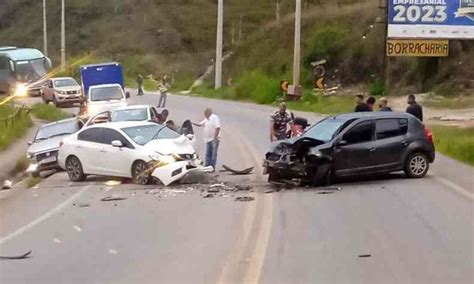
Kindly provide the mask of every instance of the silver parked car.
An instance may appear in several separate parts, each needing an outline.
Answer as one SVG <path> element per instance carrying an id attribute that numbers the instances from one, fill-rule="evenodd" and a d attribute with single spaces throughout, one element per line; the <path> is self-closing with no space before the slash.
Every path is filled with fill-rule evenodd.
<path id="1" fill-rule="evenodd" d="M 43 88 L 41 91 L 41 96 L 44 103 L 53 102 L 56 107 L 61 107 L 66 105 L 70 105 L 76 103 L 82 103 L 84 100 L 84 96 L 82 91 L 82 87 L 72 78 L 68 77 L 62 77 L 58 78 L 53 78 L 46 80 Z"/>
<path id="2" fill-rule="evenodd" d="M 27 158 L 31 161 L 32 176 L 36 177 L 39 176 L 40 172 L 49 170 L 60 169 L 57 161 L 58 151 L 61 142 L 65 137 L 77 132 L 83 127 L 84 123 L 80 118 L 71 118 L 47 124 L 41 127 L 36 134 L 34 140 L 28 143 L 29 147 L 27 151 Z"/>

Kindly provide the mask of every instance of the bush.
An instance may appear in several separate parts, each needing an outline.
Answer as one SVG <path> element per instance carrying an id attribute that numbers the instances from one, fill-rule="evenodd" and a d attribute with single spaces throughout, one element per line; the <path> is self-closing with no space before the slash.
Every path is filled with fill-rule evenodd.
<path id="1" fill-rule="evenodd" d="M 24 112 L 16 119 L 14 123 L 10 122 L 6 125 L 4 120 L 11 114 L 15 113 L 16 109 L 12 106 L 8 105 L 0 105 L 0 150 L 6 149 L 14 140 L 23 136 L 27 131 L 30 126 L 32 126 L 32 122 L 29 116 Z"/>
<path id="2" fill-rule="evenodd" d="M 370 84 L 369 87 L 369 92 L 371 96 L 387 96 L 388 94 L 385 84 L 383 81 L 384 80 L 376 80 Z"/>
<path id="3" fill-rule="evenodd" d="M 436 150 L 446 155 L 459 160 L 467 163 L 474 166 L 474 151 L 471 150 L 474 149 L 474 128 L 462 128 L 443 126 L 434 126 L 430 129 L 433 131 L 433 135 L 435 142 Z"/>
<path id="4" fill-rule="evenodd" d="M 250 72 L 246 73 L 240 77 L 236 85 L 235 90 L 236 95 L 238 99 L 249 100 L 253 101 L 260 104 L 266 104 L 273 103 L 277 98 L 280 94 L 279 83 L 278 81 L 269 77 L 263 73 L 257 70 L 255 70 Z"/>

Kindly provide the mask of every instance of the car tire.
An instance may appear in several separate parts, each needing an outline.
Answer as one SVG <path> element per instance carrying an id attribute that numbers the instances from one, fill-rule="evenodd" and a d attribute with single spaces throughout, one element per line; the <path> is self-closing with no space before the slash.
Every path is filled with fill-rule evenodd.
<path id="1" fill-rule="evenodd" d="M 323 164 L 327 167 L 324 169 L 325 173 L 319 176 L 317 172 L 314 173 L 312 181 L 312 186 L 316 187 L 321 186 L 329 186 L 334 183 L 334 173 L 331 164 Z"/>
<path id="2" fill-rule="evenodd" d="M 416 152 L 409 155 L 405 163 L 404 171 L 406 175 L 410 178 L 423 178 L 427 173 L 429 169 L 429 161 L 426 155 L 420 152 Z"/>
<path id="3" fill-rule="evenodd" d="M 137 160 L 139 161 L 134 162 L 132 166 L 132 170 L 131 175 L 132 173 L 132 179 L 133 183 L 143 185 L 147 185 L 150 181 L 150 173 L 148 172 L 149 168 L 149 164 L 141 160 Z"/>
<path id="4" fill-rule="evenodd" d="M 61 105 L 57 100 L 55 96 L 53 96 L 53 103 L 56 108 L 60 108 L 61 106 Z"/>
<path id="5" fill-rule="evenodd" d="M 70 179 L 71 180 L 77 182 L 84 181 L 86 177 L 84 173 L 82 165 L 80 161 L 77 157 L 73 156 L 71 156 L 67 158 L 66 163 L 66 170 Z"/>
<path id="6" fill-rule="evenodd" d="M 275 182 L 280 180 L 281 178 L 276 171 L 270 168 L 267 169 L 268 173 L 268 182 Z"/>

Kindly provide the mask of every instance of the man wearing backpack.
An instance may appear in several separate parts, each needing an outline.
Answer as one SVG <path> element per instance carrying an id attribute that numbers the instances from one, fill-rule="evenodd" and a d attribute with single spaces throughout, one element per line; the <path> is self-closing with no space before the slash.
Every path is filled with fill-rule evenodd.
<path id="1" fill-rule="evenodd" d="M 271 115 L 270 124 L 270 138 L 271 142 L 277 141 L 279 140 L 283 140 L 287 138 L 287 133 L 289 126 L 291 127 L 293 120 L 292 115 L 287 111 L 287 107 L 286 103 L 282 102 L 279 106 L 279 110 L 275 111 L 275 113 Z"/>

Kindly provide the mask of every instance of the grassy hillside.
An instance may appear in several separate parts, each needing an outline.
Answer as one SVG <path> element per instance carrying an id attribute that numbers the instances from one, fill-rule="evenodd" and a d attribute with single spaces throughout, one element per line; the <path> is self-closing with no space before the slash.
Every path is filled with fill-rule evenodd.
<path id="1" fill-rule="evenodd" d="M 175 72 L 179 82 L 187 82 L 204 72 L 214 55 L 217 0 L 67 0 L 67 46 L 69 63 L 77 63 L 68 70 L 68 74 L 77 74 L 77 65 L 97 61 L 118 60 L 124 64 L 127 80 L 130 84 L 137 73 L 158 75 L 164 72 Z M 443 95 L 472 94 L 473 90 L 468 88 L 474 77 L 474 41 L 451 41 L 450 57 L 441 59 L 395 58 L 388 59 L 390 87 L 386 88 L 380 83 L 383 72 L 384 34 L 384 12 L 378 8 L 380 0 L 303 0 L 302 47 L 303 54 L 302 81 L 306 89 L 311 89 L 313 85 L 310 64 L 314 60 L 327 59 L 328 84 L 356 85 L 378 94 L 388 91 L 392 94 L 403 94 L 422 91 L 434 90 Z M 261 102 L 271 101 L 274 97 L 275 85 L 282 79 L 291 79 L 292 65 L 294 19 L 294 0 L 280 0 L 280 20 L 276 21 L 276 0 L 225 0 L 225 51 L 234 51 L 234 55 L 224 64 L 226 82 L 230 77 L 234 85 L 231 97 L 247 99 L 257 96 L 256 101 Z M 32 0 L 2 0 L 0 4 L 0 45 L 32 46 L 42 49 L 42 1 Z M 60 39 L 60 0 L 47 0 L 49 52 L 54 62 L 58 63 Z M 243 87 L 243 83 L 257 87 L 253 91 Z M 263 80 L 265 84 L 257 84 Z"/>

